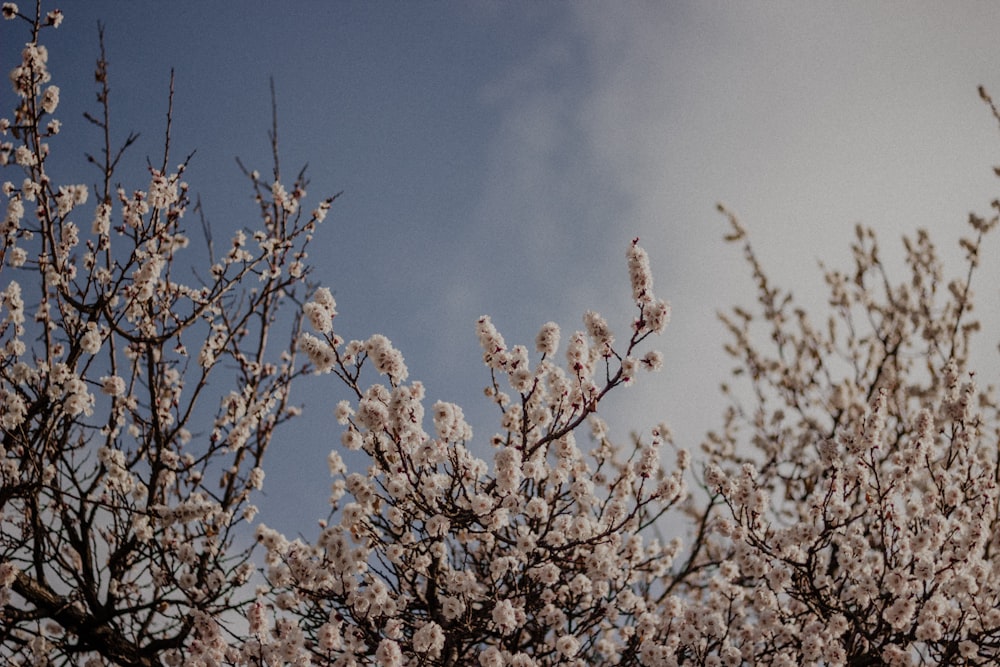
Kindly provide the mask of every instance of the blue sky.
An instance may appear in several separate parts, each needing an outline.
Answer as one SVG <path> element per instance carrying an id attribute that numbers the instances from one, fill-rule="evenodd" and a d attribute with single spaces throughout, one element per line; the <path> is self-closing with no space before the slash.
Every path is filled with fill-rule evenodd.
<path id="1" fill-rule="evenodd" d="M 270 76 L 276 84 L 283 167 L 288 179 L 308 162 L 313 198 L 343 191 L 313 249 L 314 277 L 334 290 L 339 305 L 338 328 L 347 339 L 383 332 L 405 353 L 412 378 L 424 380 L 430 398 L 461 402 L 483 440 L 497 423 L 480 392 L 487 381 L 473 329 L 478 315 L 489 313 L 509 343 L 531 343 L 540 324 L 552 319 L 571 332 L 587 308 L 599 309 L 622 333 L 631 314 L 624 249 L 638 235 L 652 257 L 659 294 L 672 301 L 675 319 L 658 345 L 666 354 L 666 369 L 611 399 L 604 413 L 620 435 L 668 420 L 684 445 L 694 450 L 703 432 L 718 423 L 717 385 L 727 377 L 716 311 L 754 297 L 739 252 L 721 241 L 726 226 L 714 207 L 721 199 L 740 214 L 773 276 L 820 310 L 823 302 L 817 261 L 844 266 L 855 222 L 875 225 L 891 258 L 900 234 L 925 226 L 951 250 L 971 209 L 983 211 L 998 191 L 990 167 L 1000 161 L 1000 132 L 975 90 L 982 83 L 1000 97 L 1000 6 L 995 3 L 609 2 L 270 2 L 210 3 L 69 1 L 64 25 L 49 37 L 50 66 L 62 90 L 63 152 L 77 157 L 66 172 L 84 173 L 83 146 L 93 151 L 97 136 L 79 117 L 93 107 L 91 77 L 97 50 L 97 21 L 103 21 L 111 75 L 113 116 L 119 135 L 140 130 L 129 187 L 142 187 L 145 156 L 159 162 L 170 68 L 176 70 L 174 161 L 197 149 L 187 176 L 220 239 L 253 222 L 253 205 L 234 158 L 265 173 L 269 170 Z M 325 453 L 333 444 L 327 419 L 333 404 L 321 391 L 298 396 L 314 416 L 276 441 L 261 506 L 263 521 L 295 532 L 325 513 Z M 981 316 L 998 313 L 997 261 L 978 278 Z M 16 42 L 5 37 L 0 47 L 9 66 Z M 987 265 L 998 252 L 995 238 L 987 248 Z"/>

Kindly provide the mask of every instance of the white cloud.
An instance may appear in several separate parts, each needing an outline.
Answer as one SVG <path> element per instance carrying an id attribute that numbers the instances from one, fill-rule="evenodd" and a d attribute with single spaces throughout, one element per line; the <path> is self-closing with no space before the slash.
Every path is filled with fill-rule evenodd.
<path id="1" fill-rule="evenodd" d="M 712 207 L 721 198 L 742 215 L 766 264 L 779 283 L 791 285 L 805 302 L 823 306 L 818 259 L 840 266 L 849 261 L 848 236 L 857 221 L 876 226 L 889 255 L 898 254 L 898 234 L 929 226 L 946 248 L 954 247 L 969 208 L 984 209 L 994 183 L 988 171 L 998 146 L 995 128 L 974 90 L 1000 64 L 1000 48 L 990 34 L 1000 11 L 988 5 L 914 7 L 908 13 L 893 5 L 804 5 L 796 3 L 573 3 L 537 49 L 526 54 L 516 70 L 487 92 L 503 116 L 494 143 L 490 188 L 481 205 L 482 216 L 499 223 L 520 242 L 502 247 L 524 258 L 534 281 L 551 281 L 568 306 L 617 302 L 622 246 L 636 232 L 653 254 L 660 291 L 675 303 L 675 319 L 665 341 L 669 369 L 655 385 L 655 398 L 629 404 L 623 423 L 649 425 L 664 416 L 699 422 L 691 408 L 715 403 L 717 383 L 724 375 L 716 310 L 753 297 L 738 250 L 722 245 L 723 222 Z M 677 425 L 683 436 L 696 439 L 715 416 L 702 412 L 704 423 Z M 588 263 L 593 280 L 565 267 L 575 262 Z"/>

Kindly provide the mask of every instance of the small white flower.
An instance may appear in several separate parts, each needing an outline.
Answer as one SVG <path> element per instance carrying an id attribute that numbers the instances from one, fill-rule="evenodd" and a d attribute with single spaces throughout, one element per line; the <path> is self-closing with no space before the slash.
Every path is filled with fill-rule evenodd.
<path id="1" fill-rule="evenodd" d="M 43 111 L 50 114 L 54 112 L 59 102 L 60 89 L 56 86 L 52 85 L 47 87 L 44 92 L 42 97 L 41 104 Z"/>
<path id="2" fill-rule="evenodd" d="M 124 379 L 118 376 L 104 376 L 100 378 L 102 394 L 103 393 L 110 396 L 121 396 L 125 390 L 125 383 Z"/>

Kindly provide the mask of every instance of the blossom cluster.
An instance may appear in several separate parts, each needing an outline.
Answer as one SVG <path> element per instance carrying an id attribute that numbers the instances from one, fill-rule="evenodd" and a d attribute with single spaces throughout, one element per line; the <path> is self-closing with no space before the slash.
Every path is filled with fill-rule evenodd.
<path id="1" fill-rule="evenodd" d="M 634 352 L 646 337 L 663 329 L 666 303 L 655 300 L 646 252 L 634 241 L 627 252 L 639 317 L 629 340 L 620 349 L 606 320 L 591 310 L 584 315 L 585 330 L 570 335 L 563 366 L 555 363 L 561 331 L 554 322 L 544 324 L 535 342 L 542 357 L 533 363 L 526 346 L 509 347 L 488 316 L 478 319 L 477 331 L 491 381 L 486 393 L 499 408 L 501 430 L 490 437 L 492 464 L 472 444 L 473 431 L 458 405 L 438 400 L 430 409 L 433 432 L 424 430 L 426 388 L 419 382 L 408 383 L 404 358 L 383 335 L 346 343 L 330 325 L 335 306 L 328 290 L 320 288 L 302 308 L 314 330 L 298 340 L 316 371 L 335 375 L 350 387 L 357 400 L 339 402 L 335 416 L 345 426 L 340 445 L 366 455 L 366 473 L 348 472 L 336 450 L 330 456 L 335 481 L 330 518 L 314 541 L 291 540 L 261 523 L 256 536 L 266 550 L 266 577 L 278 610 L 273 623 L 292 623 L 307 639 L 299 654 L 317 664 L 415 664 L 422 661 L 498 665 L 586 664 L 597 654 L 609 659 L 629 646 L 628 625 L 647 610 L 641 601 L 657 586 L 681 547 L 642 535 L 664 511 L 686 498 L 684 472 L 690 458 L 681 451 L 675 471 L 668 474 L 659 466 L 666 428 L 658 429 L 648 442 L 637 440 L 628 459 L 608 440 L 608 427 L 597 413 L 603 395 L 629 380 Z M 588 423 L 597 446 L 587 454 L 577 442 L 577 430 Z M 284 633 L 256 631 L 254 641 L 272 647 Z M 363 368 L 369 366 L 388 383 L 362 384 Z"/>

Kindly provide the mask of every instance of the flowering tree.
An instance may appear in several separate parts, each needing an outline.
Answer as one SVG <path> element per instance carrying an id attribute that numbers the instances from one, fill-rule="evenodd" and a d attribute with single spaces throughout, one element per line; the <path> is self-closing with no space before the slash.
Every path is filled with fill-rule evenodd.
<path id="1" fill-rule="evenodd" d="M 422 383 L 410 380 L 403 356 L 383 335 L 347 341 L 335 326 L 336 304 L 329 288 L 306 289 L 306 248 L 334 198 L 307 210 L 303 176 L 285 186 L 276 155 L 271 178 L 247 170 L 261 223 L 212 253 L 203 274 L 183 272 L 176 261 L 187 250 L 185 160 L 171 167 L 169 121 L 162 163 L 143 175 L 141 191 L 119 188 L 121 156 L 109 123 L 108 70 L 102 54 L 96 72 L 100 111 L 88 118 L 103 134 L 97 189 L 52 180 L 59 88 L 50 82 L 43 31 L 59 27 L 63 14 L 3 4 L 2 17 L 27 28 L 27 43 L 10 77 L 17 99 L 11 117 L 0 117 L 0 164 L 5 202 L 0 261 L 0 659 L 15 665 L 108 665 L 753 665 L 995 664 L 1000 657 L 999 403 L 974 384 L 970 363 L 972 280 L 984 236 L 999 220 L 972 215 L 965 277 L 947 283 L 936 250 L 925 232 L 905 241 L 907 280 L 893 283 L 871 230 L 858 228 L 851 271 L 826 270 L 830 312 L 821 324 L 767 278 L 739 221 L 724 209 L 757 283 L 759 309 L 723 315 L 738 376 L 721 429 L 707 436 L 698 467 L 662 426 L 617 445 L 600 415 L 603 396 L 663 363 L 644 343 L 666 327 L 670 308 L 655 296 L 647 254 L 634 240 L 625 252 L 636 314 L 621 338 L 592 310 L 560 350 L 560 328 L 547 322 L 533 344 L 508 346 L 487 316 L 476 323 L 499 427 L 487 438 L 475 438 L 460 406 L 440 401 L 426 407 Z M 261 487 L 267 446 L 296 411 L 289 389 L 306 372 L 337 385 L 350 396 L 335 407 L 342 437 L 327 457 L 335 488 L 317 536 L 292 540 L 254 519 L 253 491 Z M 687 542 L 656 537 L 679 524 L 687 528 Z M 349 471 L 340 451 L 365 464 Z"/>
<path id="2" fill-rule="evenodd" d="M 0 602 L 0 654 L 6 663 L 159 665 L 164 656 L 181 656 L 199 644 L 198 629 L 211 619 L 243 609 L 245 595 L 239 592 L 254 571 L 249 540 L 237 540 L 239 525 L 253 517 L 248 495 L 263 482 L 262 460 L 276 427 L 291 416 L 287 388 L 299 373 L 292 346 L 268 341 L 281 311 L 303 281 L 305 248 L 332 200 L 307 213 L 299 205 L 305 193 L 300 180 L 286 190 L 276 170 L 271 182 L 249 174 L 261 215 L 260 229 L 239 233 L 215 256 L 199 282 L 175 269 L 175 261 L 189 243 L 181 222 L 189 205 L 184 162 L 171 167 L 169 122 L 162 163 L 145 174 L 143 190 L 115 187 L 119 158 L 134 136 L 116 150 L 109 118 L 108 72 L 103 54 L 95 70 L 101 111 L 87 118 L 103 133 L 103 149 L 92 159 L 102 171 L 96 193 L 85 185 L 57 183 L 50 176 L 50 140 L 60 132 L 58 86 L 51 84 L 42 32 L 61 25 L 60 11 L 24 13 L 6 2 L 2 17 L 30 27 L 21 59 L 9 76 L 17 99 L 12 116 L 0 118 L 4 208 L 0 259 L 3 263 L 0 377 Z"/>
<path id="3" fill-rule="evenodd" d="M 994 664 L 1000 656 L 1000 624 L 997 544 L 998 474 L 998 405 L 991 389 L 978 390 L 969 366 L 970 337 L 980 326 L 968 316 L 972 308 L 971 280 L 985 234 L 997 225 L 1000 203 L 988 219 L 970 214 L 971 237 L 960 240 L 969 264 L 965 277 L 945 283 L 941 262 L 926 232 L 904 240 L 909 279 L 895 285 L 885 270 L 873 231 L 858 227 L 852 272 L 826 271 L 831 315 L 818 326 L 787 292 L 770 285 L 738 221 L 730 214 L 733 242 L 742 242 L 756 279 L 762 320 L 770 342 L 762 347 L 751 331 L 752 314 L 740 309 L 723 318 L 734 340 L 726 349 L 738 360 L 737 373 L 750 377 L 750 401 L 733 401 L 722 430 L 709 436 L 703 482 L 720 511 L 712 523 L 712 550 L 724 556 L 700 598 L 725 629 L 723 636 L 706 628 L 682 651 L 707 661 L 714 641 L 739 648 L 729 663 L 888 665 L 936 664 Z"/>

